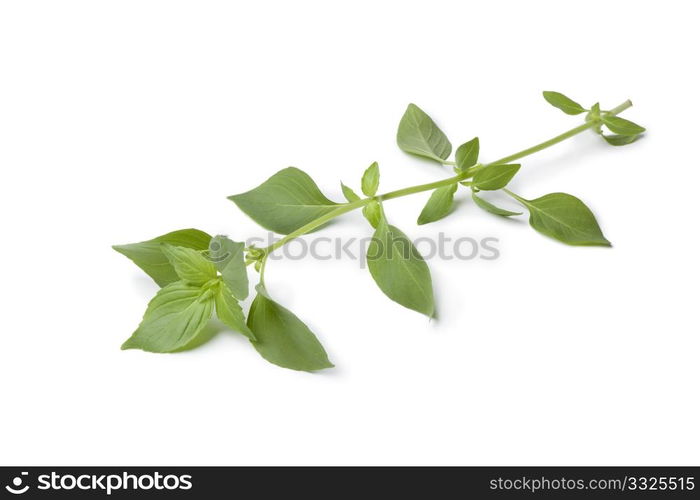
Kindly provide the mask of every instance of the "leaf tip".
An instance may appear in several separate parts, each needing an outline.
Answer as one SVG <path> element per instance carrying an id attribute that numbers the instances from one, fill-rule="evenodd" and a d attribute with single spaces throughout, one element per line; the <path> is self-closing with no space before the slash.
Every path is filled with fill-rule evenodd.
<path id="1" fill-rule="evenodd" d="M 133 349 L 137 348 L 133 341 L 133 337 L 131 337 L 124 342 L 123 342 L 120 348 L 120 350 L 126 350 Z"/>
<path id="2" fill-rule="evenodd" d="M 335 366 L 331 361 L 327 359 L 325 364 L 319 368 L 313 371 L 319 371 L 321 370 L 335 368 Z"/>

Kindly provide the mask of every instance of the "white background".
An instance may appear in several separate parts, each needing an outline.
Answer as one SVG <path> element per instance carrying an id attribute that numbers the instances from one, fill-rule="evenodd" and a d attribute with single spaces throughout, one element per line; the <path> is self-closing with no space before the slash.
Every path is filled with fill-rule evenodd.
<path id="1" fill-rule="evenodd" d="M 136 1 L 3 2 L 0 8 L 0 147 L 2 235 L 0 463 L 15 464 L 697 464 L 700 460 L 698 332 L 698 132 L 697 15 L 691 2 L 456 2 L 190 2 Z M 502 220 L 474 208 L 463 189 L 457 213 L 439 223 L 414 226 L 427 193 L 386 203 L 389 219 L 411 236 L 498 237 L 501 258 L 496 261 L 430 261 L 440 318 L 432 323 L 386 299 L 356 261 L 278 261 L 268 265 L 268 289 L 316 331 L 338 368 L 314 375 L 281 369 L 263 361 L 242 336 L 223 331 L 201 349 L 171 356 L 118 350 L 137 324 L 156 285 L 109 245 L 143 240 L 179 228 L 193 227 L 242 239 L 266 234 L 225 198 L 252 188 L 280 169 L 293 164 L 307 171 L 330 197 L 340 201 L 339 179 L 357 188 L 361 172 L 375 159 L 382 166 L 382 191 L 444 178 L 450 171 L 401 153 L 395 145 L 395 129 L 408 101 L 431 114 L 456 146 L 478 134 L 487 162 L 526 147 L 581 123 L 544 103 L 541 90 L 559 90 L 588 105 L 598 100 L 608 109 L 630 97 L 636 105 L 623 115 L 648 127 L 648 135 L 636 145 L 614 149 L 589 133 L 525 160 L 512 189 L 529 199 L 556 190 L 578 195 L 593 209 L 614 248 L 572 248 L 547 239 L 520 222 Z M 370 226 L 355 212 L 327 229 L 324 236 L 368 236 Z"/>

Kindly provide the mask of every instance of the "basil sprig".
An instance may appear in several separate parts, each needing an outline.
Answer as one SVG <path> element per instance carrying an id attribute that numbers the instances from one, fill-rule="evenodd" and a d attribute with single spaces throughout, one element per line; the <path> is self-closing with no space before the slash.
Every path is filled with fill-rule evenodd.
<path id="1" fill-rule="evenodd" d="M 432 318 L 436 310 L 430 270 L 408 235 L 390 223 L 385 211 L 385 203 L 393 199 L 425 192 L 430 194 L 416 221 L 420 225 L 434 223 L 454 213 L 460 186 L 466 188 L 475 206 L 489 213 L 503 217 L 515 217 L 524 214 L 494 205 L 483 192 L 502 191 L 528 211 L 531 228 L 548 237 L 569 245 L 611 247 L 590 209 L 577 197 L 564 193 L 552 193 L 530 199 L 517 194 L 507 187 L 521 170 L 521 159 L 588 130 L 600 135 L 611 146 L 624 146 L 637 141 L 645 132 L 644 127 L 617 115 L 631 106 L 630 100 L 606 111 L 597 102 L 587 108 L 560 92 L 546 91 L 542 95 L 548 103 L 569 115 L 585 115 L 584 123 L 548 140 L 514 154 L 489 162 L 481 160 L 479 139 L 475 137 L 461 144 L 451 161 L 452 144 L 428 113 L 410 103 L 399 123 L 396 139 L 400 150 L 453 168 L 456 175 L 429 183 L 379 194 L 380 172 L 378 163 L 372 163 L 361 176 L 359 192 L 341 182 L 345 204 L 328 199 L 309 175 L 294 166 L 283 169 L 255 188 L 229 198 L 246 214 L 261 226 L 285 236 L 267 247 L 246 246 L 223 235 L 212 236 L 198 229 L 181 229 L 138 243 L 114 246 L 115 250 L 129 258 L 161 287 L 149 303 L 141 322 L 121 348 L 163 353 L 175 352 L 196 347 L 212 337 L 208 323 L 215 317 L 228 328 L 244 336 L 264 359 L 280 367 L 310 372 L 334 366 L 317 337 L 302 320 L 272 297 L 264 282 L 265 265 L 270 254 L 292 240 L 322 227 L 343 214 L 360 209 L 373 236 L 366 255 L 368 271 L 383 294 L 399 305 Z M 260 276 L 247 316 L 241 303 L 249 296 L 248 269 L 251 265 Z"/>

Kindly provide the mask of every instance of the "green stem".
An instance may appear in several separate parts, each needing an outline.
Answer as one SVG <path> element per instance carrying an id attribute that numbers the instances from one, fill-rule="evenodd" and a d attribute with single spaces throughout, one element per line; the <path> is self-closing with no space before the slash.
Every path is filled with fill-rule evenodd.
<path id="1" fill-rule="evenodd" d="M 264 278 L 265 268 L 267 260 L 267 254 L 265 254 L 262 258 L 259 271 L 260 278 L 259 282 L 262 286 L 263 288 L 265 287 Z"/>
<path id="2" fill-rule="evenodd" d="M 527 206 L 527 201 L 528 201 L 511 191 L 506 188 L 502 188 L 502 192 L 503 191 L 510 196 L 522 204 Z"/>
<path id="3" fill-rule="evenodd" d="M 288 242 L 311 231 L 337 217 L 341 215 L 366 205 L 373 200 L 371 198 L 367 198 L 358 201 L 341 205 L 337 208 L 310 222 L 302 226 L 296 230 L 288 234 L 276 242 L 262 250 L 267 254 L 279 248 Z"/>
<path id="4" fill-rule="evenodd" d="M 301 236 L 313 230 L 339 216 L 367 205 L 373 201 L 381 202 L 447 186 L 463 181 L 473 176 L 475 169 L 496 165 L 508 163 L 530 155 L 550 147 L 600 124 L 600 120 L 593 120 L 529 148 L 484 165 L 476 165 L 455 176 L 438 181 L 404 188 L 379 195 L 340 205 L 335 209 L 293 231 L 273 244 L 263 249 L 266 255 L 282 246 L 288 242 Z M 632 102 L 628 100 L 618 106 L 610 110 L 610 114 L 616 115 L 632 106 Z M 453 161 L 444 161 L 443 164 L 454 165 Z"/>
<path id="5" fill-rule="evenodd" d="M 503 164 L 511 162 L 548 148 L 554 145 L 572 137 L 584 131 L 594 127 L 600 123 L 597 119 L 581 125 L 548 140 L 534 146 L 492 162 L 489 165 Z M 627 109 L 632 106 L 631 100 L 628 100 L 608 112 L 615 115 Z"/>
<path id="6" fill-rule="evenodd" d="M 373 197 L 377 201 L 385 201 L 417 193 L 431 190 L 451 185 L 469 178 L 471 174 L 465 171 L 455 176 L 438 181 L 409 187 L 397 190 Z"/>
<path id="7" fill-rule="evenodd" d="M 335 218 L 346 213 L 365 206 L 374 201 L 380 202 L 417 193 L 431 190 L 447 186 L 466 179 L 471 175 L 467 171 L 455 176 L 438 181 L 409 187 L 379 195 L 340 205 L 339 207 L 308 223 L 295 230 L 263 250 L 267 254 L 279 248 L 288 242 L 313 230 Z"/>

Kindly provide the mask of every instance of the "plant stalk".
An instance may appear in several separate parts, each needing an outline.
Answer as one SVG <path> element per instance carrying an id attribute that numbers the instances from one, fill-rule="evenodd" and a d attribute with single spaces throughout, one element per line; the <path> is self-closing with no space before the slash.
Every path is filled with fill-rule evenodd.
<path id="1" fill-rule="evenodd" d="M 404 188 L 375 196 L 340 205 L 335 209 L 293 231 L 268 247 L 262 249 L 265 255 L 262 261 L 266 260 L 267 255 L 290 241 L 299 237 L 313 230 L 339 216 L 367 205 L 373 201 L 381 202 L 447 186 L 463 181 L 473 176 L 476 170 L 490 166 L 505 164 L 525 157 L 548 148 L 596 126 L 602 122 L 598 119 L 590 121 L 569 130 L 548 140 L 516 153 L 486 164 L 473 166 L 455 176 L 438 181 Z M 632 106 L 632 102 L 628 100 L 608 111 L 608 114 L 616 115 Z M 444 161 L 445 165 L 454 165 L 453 161 Z"/>

